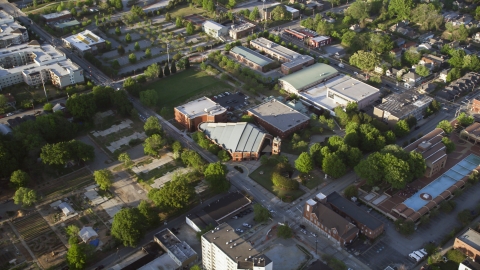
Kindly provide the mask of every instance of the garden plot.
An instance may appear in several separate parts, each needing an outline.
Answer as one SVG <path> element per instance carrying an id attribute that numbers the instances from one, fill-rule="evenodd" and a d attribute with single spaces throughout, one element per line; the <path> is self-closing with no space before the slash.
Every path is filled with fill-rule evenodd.
<path id="1" fill-rule="evenodd" d="M 178 173 L 179 174 L 185 174 L 193 170 L 192 168 L 179 168 L 167 173 L 163 176 L 154 180 L 154 183 L 152 184 L 151 185 L 152 188 L 160 188 L 164 186 L 167 182 L 171 181 L 173 176 Z"/>
<path id="2" fill-rule="evenodd" d="M 96 137 L 102 136 L 103 137 L 115 132 L 117 132 L 124 129 L 129 128 L 133 122 L 129 119 L 127 119 L 118 124 L 119 125 L 114 125 L 107 129 L 102 131 L 96 131 L 92 132 L 92 135 Z"/>
<path id="3" fill-rule="evenodd" d="M 170 152 L 158 159 L 153 159 L 150 163 L 132 167 L 132 171 L 136 174 L 138 175 L 142 173 L 146 174 L 153 170 L 157 168 L 173 161 L 173 154 Z"/>
<path id="4" fill-rule="evenodd" d="M 144 132 L 138 133 L 140 132 L 134 132 L 132 135 L 123 137 L 120 139 L 116 141 L 111 142 L 109 146 L 106 146 L 107 149 L 112 153 L 121 148 L 125 145 L 129 145 L 130 141 L 133 140 L 139 139 L 143 140 L 147 138 L 147 137 Z"/>
<path id="5" fill-rule="evenodd" d="M 43 196 L 43 201 L 59 197 L 71 191 L 77 190 L 94 182 L 93 177 L 90 171 L 86 167 L 69 174 L 51 181 L 47 182 L 47 185 L 41 188 L 37 192 Z"/>

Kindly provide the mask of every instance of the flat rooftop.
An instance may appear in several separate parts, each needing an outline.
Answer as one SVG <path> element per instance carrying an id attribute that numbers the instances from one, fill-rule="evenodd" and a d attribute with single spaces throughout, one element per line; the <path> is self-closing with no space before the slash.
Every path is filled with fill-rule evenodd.
<path id="1" fill-rule="evenodd" d="M 257 117 L 268 123 L 278 129 L 282 131 L 286 131 L 292 128 L 305 122 L 309 121 L 309 117 L 295 110 L 281 102 L 275 99 L 272 99 L 248 110 Z"/>
<path id="2" fill-rule="evenodd" d="M 16 22 L 10 22 L 12 23 L 5 24 L 1 24 L 0 27 L 0 40 L 6 40 L 11 39 L 14 37 L 12 36 L 22 35 L 24 31 L 25 32 L 27 31 L 25 27 L 22 26 Z"/>
<path id="3" fill-rule="evenodd" d="M 230 51 L 232 52 L 240 55 L 252 62 L 262 67 L 263 67 L 274 62 L 273 60 L 257 52 L 242 46 L 236 46 Z"/>
<path id="4" fill-rule="evenodd" d="M 316 36 L 318 37 L 314 37 L 310 39 L 311 41 L 320 42 L 325 40 L 329 40 L 330 38 L 331 37 L 323 36 Z"/>
<path id="5" fill-rule="evenodd" d="M 48 20 L 48 19 L 52 19 L 60 17 L 65 15 L 69 15 L 69 14 L 71 15 L 70 11 L 64 10 L 60 12 L 57 12 L 48 14 L 40 15 L 44 18 Z"/>
<path id="6" fill-rule="evenodd" d="M 208 20 L 203 23 L 203 25 L 204 27 L 218 31 L 224 28 L 226 27 L 216 22 L 209 20 Z"/>
<path id="7" fill-rule="evenodd" d="M 254 44 L 263 48 L 266 50 L 271 51 L 285 58 L 287 58 L 293 60 L 294 56 L 299 56 L 300 54 L 287 48 L 280 45 L 265 38 L 261 37 L 254 40 L 250 41 L 251 44 Z"/>
<path id="8" fill-rule="evenodd" d="M 335 107 L 340 106 L 332 99 L 328 98 L 327 93 L 327 88 L 324 87 L 319 85 L 317 85 L 305 91 L 299 92 L 299 96 L 301 97 L 302 101 L 311 105 L 312 105 L 333 111 Z"/>
<path id="9" fill-rule="evenodd" d="M 433 98 L 426 95 L 421 95 L 414 91 L 406 91 L 402 93 L 393 93 L 384 98 L 381 104 L 374 106 L 381 110 L 389 112 L 392 115 L 396 117 L 401 118 L 420 107 L 422 107 L 429 103 L 433 101 Z"/>
<path id="10" fill-rule="evenodd" d="M 75 26 L 80 24 L 80 22 L 75 19 L 76 20 L 72 20 L 67 22 L 57 24 L 54 26 L 61 29 L 65 28 Z"/>
<path id="11" fill-rule="evenodd" d="M 178 106 L 175 108 L 190 118 L 195 118 L 199 116 L 207 114 L 212 115 L 217 115 L 226 112 L 226 108 L 223 107 L 217 103 L 206 97 L 203 97 L 196 100 L 191 101 L 180 106 Z"/>
<path id="12" fill-rule="evenodd" d="M 169 229 L 165 229 L 154 235 L 154 237 L 160 241 L 167 249 L 168 253 L 173 255 L 177 259 L 183 263 L 193 256 L 197 255 L 197 253 L 184 241 L 179 240 Z"/>
<path id="13" fill-rule="evenodd" d="M 477 137 L 480 136 L 480 123 L 476 122 L 474 122 L 474 123 L 464 129 L 463 132 L 467 132 L 466 133 Z"/>
<path id="14" fill-rule="evenodd" d="M 289 84 L 294 87 L 298 91 L 306 90 L 305 89 L 321 82 L 327 78 L 334 76 L 339 72 L 334 68 L 332 66 L 321 63 L 317 63 L 298 71 L 292 74 L 290 74 L 279 79 L 279 80 Z"/>
<path id="15" fill-rule="evenodd" d="M 356 102 L 358 102 L 370 96 L 378 93 L 379 89 L 346 75 L 341 75 L 333 78 L 325 82 L 324 85 L 330 90 L 340 94 Z"/>
<path id="16" fill-rule="evenodd" d="M 63 39 L 80 50 L 83 51 L 90 50 L 91 46 L 105 42 L 106 41 L 89 30 L 85 30 L 85 31 L 79 33 L 65 38 Z"/>
<path id="17" fill-rule="evenodd" d="M 234 229 L 226 223 L 222 223 L 213 230 L 206 233 L 201 237 L 213 244 L 218 248 L 232 260 L 243 266 L 238 269 L 253 269 L 254 266 L 259 267 L 263 267 L 271 263 L 271 261 L 267 256 L 253 248 L 248 241 L 245 240 L 235 233 Z"/>
<path id="18" fill-rule="evenodd" d="M 230 29 L 231 32 L 241 32 L 247 30 L 251 30 L 249 29 L 253 28 L 257 26 L 249 22 L 243 22 L 243 23 L 235 25 L 232 25 Z"/>
<path id="19" fill-rule="evenodd" d="M 251 200 L 250 200 L 242 194 L 238 192 L 232 192 L 203 208 L 203 210 L 211 217 L 218 222 L 232 213 L 250 204 L 251 204 Z"/>
<path id="20" fill-rule="evenodd" d="M 312 57 L 308 55 L 299 55 L 298 57 L 294 57 L 294 58 L 292 61 L 281 64 L 289 68 L 294 67 L 299 65 L 303 65 L 303 64 L 308 62 L 314 59 Z"/>
<path id="21" fill-rule="evenodd" d="M 463 234 L 457 237 L 457 239 L 463 242 L 479 251 L 480 251 L 480 233 L 471 228 L 468 228 Z"/>

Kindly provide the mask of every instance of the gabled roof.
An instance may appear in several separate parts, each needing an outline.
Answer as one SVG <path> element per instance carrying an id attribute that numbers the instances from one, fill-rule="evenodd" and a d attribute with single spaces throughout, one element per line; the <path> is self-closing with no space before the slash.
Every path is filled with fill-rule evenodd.
<path id="1" fill-rule="evenodd" d="M 240 122 L 238 123 L 201 123 L 199 126 L 199 130 L 203 132 L 204 134 L 223 148 L 231 153 L 236 152 L 259 152 L 265 138 L 266 134 L 262 131 L 252 124 L 244 122 Z"/>
<path id="2" fill-rule="evenodd" d="M 78 234 L 82 240 L 83 241 L 86 243 L 92 238 L 98 236 L 97 232 L 91 227 L 83 227 Z"/>
<path id="3" fill-rule="evenodd" d="M 359 229 L 354 225 L 331 209 L 325 205 L 321 203 L 317 203 L 313 208 L 313 212 L 317 216 L 318 222 L 329 230 L 335 229 L 341 238 L 346 239 L 350 236 L 358 233 Z"/>

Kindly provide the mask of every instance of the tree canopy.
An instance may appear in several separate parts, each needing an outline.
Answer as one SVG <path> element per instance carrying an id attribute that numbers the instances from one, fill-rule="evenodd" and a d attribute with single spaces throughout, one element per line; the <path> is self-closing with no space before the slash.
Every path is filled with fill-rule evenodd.
<path id="1" fill-rule="evenodd" d="M 218 162 L 214 163 L 209 163 L 204 172 L 205 179 L 209 186 L 212 191 L 218 193 L 224 192 L 228 191 L 230 187 L 230 183 L 227 179 L 226 177 L 227 171 L 226 166 L 220 163 L 221 162 Z"/>
<path id="2" fill-rule="evenodd" d="M 66 106 L 69 112 L 76 118 L 89 121 L 88 120 L 92 119 L 95 114 L 97 109 L 94 95 L 90 94 L 74 94 L 67 99 Z"/>
<path id="3" fill-rule="evenodd" d="M 26 207 L 28 207 L 34 204 L 37 200 L 37 195 L 35 191 L 31 189 L 25 187 L 22 187 L 18 188 L 14 195 L 13 199 L 15 204 L 20 204 Z"/>
<path id="4" fill-rule="evenodd" d="M 295 161 L 295 168 L 300 172 L 305 174 L 308 173 L 313 170 L 313 166 L 314 166 L 313 160 L 309 153 L 305 152 L 304 152 L 299 155 L 299 156 Z"/>
<path id="5" fill-rule="evenodd" d="M 375 67 L 376 65 L 380 63 L 380 59 L 376 53 L 360 50 L 351 56 L 349 60 L 350 64 L 355 66 L 365 71 L 372 71 Z"/>
<path id="6" fill-rule="evenodd" d="M 95 181 L 99 186 L 101 190 L 108 190 L 112 184 L 114 177 L 111 171 L 107 169 L 102 169 L 104 170 L 98 170 L 94 172 L 94 177 Z"/>
<path id="7" fill-rule="evenodd" d="M 448 120 L 444 120 L 440 121 L 437 125 L 437 128 L 442 128 L 445 133 L 449 134 L 453 131 L 453 127 Z"/>
<path id="8" fill-rule="evenodd" d="M 462 112 L 458 115 L 457 119 L 460 124 L 465 127 L 466 127 L 470 125 L 475 121 L 473 117 L 474 116 L 468 115 L 464 112 Z"/>
<path id="9" fill-rule="evenodd" d="M 394 131 L 395 135 L 398 137 L 403 137 L 409 134 L 410 130 L 410 128 L 407 121 L 404 119 L 399 121 L 395 124 Z"/>
<path id="10" fill-rule="evenodd" d="M 30 180 L 30 176 L 25 172 L 21 170 L 17 170 L 13 172 L 10 178 L 10 185 L 16 189 L 21 188 L 19 187 L 24 187 L 28 184 Z"/>
<path id="11" fill-rule="evenodd" d="M 124 246 L 135 247 L 137 244 L 143 237 L 145 233 L 145 225 L 143 217 L 138 208 L 124 208 L 115 214 L 112 225 L 111 229 L 111 233 L 114 237 L 122 242 Z"/>
<path id="12" fill-rule="evenodd" d="M 143 143 L 144 149 L 144 153 L 151 156 L 158 156 L 160 151 L 161 150 L 162 150 L 166 143 L 166 139 L 161 136 L 162 135 L 157 134 L 153 134 L 145 140 L 144 145 Z"/>
<path id="13" fill-rule="evenodd" d="M 162 127 L 160 123 L 158 118 L 154 116 L 150 116 L 146 121 L 144 125 L 144 130 L 146 135 L 149 136 L 154 135 L 152 134 L 157 134 L 161 135 L 162 133 Z"/>
<path id="14" fill-rule="evenodd" d="M 253 208 L 254 210 L 254 220 L 259 223 L 268 221 L 268 220 L 271 216 L 270 211 L 264 207 L 260 204 L 256 203 L 258 204 L 254 204 Z"/>
<path id="15" fill-rule="evenodd" d="M 389 13 L 390 13 L 397 16 L 397 18 L 402 20 L 411 18 L 410 17 L 410 13 L 412 9 L 414 6 L 414 4 L 412 0 L 392 0 L 389 2 L 388 9 Z"/>
<path id="16" fill-rule="evenodd" d="M 159 208 L 165 211 L 172 211 L 182 209 L 187 206 L 191 199 L 194 195 L 194 190 L 193 186 L 188 183 L 188 180 L 180 175 L 174 175 L 172 181 L 166 183 L 163 187 L 159 189 L 155 188 L 151 189 L 148 194 L 148 198 L 154 202 Z"/>
<path id="17" fill-rule="evenodd" d="M 94 151 L 94 147 L 86 144 L 80 141 L 73 140 L 66 142 L 61 142 L 54 144 L 47 144 L 41 148 L 40 158 L 41 158 L 43 163 L 51 165 L 66 165 L 70 161 L 74 161 L 78 162 L 82 161 L 86 162 L 87 161 L 93 160 L 95 156 Z"/>
<path id="18" fill-rule="evenodd" d="M 76 243 L 72 243 L 69 248 L 67 252 L 67 256 L 66 256 L 69 269 L 80 270 L 85 268 L 87 261 L 87 254 L 86 254 L 84 245 Z"/>
<path id="19" fill-rule="evenodd" d="M 160 76 L 161 71 L 161 67 L 156 63 L 152 64 L 153 65 L 148 66 L 144 73 L 144 75 L 150 78 L 150 79 L 157 78 Z"/>

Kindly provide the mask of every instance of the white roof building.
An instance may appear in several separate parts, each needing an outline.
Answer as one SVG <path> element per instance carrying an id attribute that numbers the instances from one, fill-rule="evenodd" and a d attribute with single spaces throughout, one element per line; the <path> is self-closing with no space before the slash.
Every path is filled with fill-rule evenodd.
<path id="1" fill-rule="evenodd" d="M 229 29 L 225 26 L 213 21 L 207 20 L 202 25 L 202 30 L 209 35 L 215 38 L 220 38 L 223 36 L 229 35 L 228 34 Z"/>
<path id="2" fill-rule="evenodd" d="M 97 232 L 91 227 L 83 227 L 78 234 L 82 240 L 82 241 L 86 243 L 93 239 L 97 238 L 98 236 Z"/>
<path id="3" fill-rule="evenodd" d="M 81 52 L 82 54 L 86 52 L 96 51 L 99 48 L 103 47 L 105 44 L 105 40 L 100 37 L 89 30 L 84 31 L 79 33 L 65 38 L 63 38 L 63 42 L 68 46 Z"/>
<path id="4" fill-rule="evenodd" d="M 67 202 L 63 202 L 58 205 L 58 206 L 61 211 L 65 214 L 65 216 L 71 215 L 71 214 L 75 213 L 75 211 Z"/>

